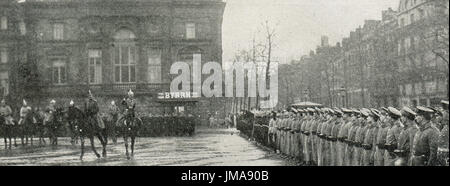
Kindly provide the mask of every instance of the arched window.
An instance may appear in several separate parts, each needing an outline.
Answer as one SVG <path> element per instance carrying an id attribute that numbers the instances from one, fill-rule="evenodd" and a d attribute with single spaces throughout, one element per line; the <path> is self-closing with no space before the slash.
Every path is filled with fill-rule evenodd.
<path id="1" fill-rule="evenodd" d="M 130 30 L 126 28 L 122 28 L 120 29 L 115 33 L 113 38 L 117 41 L 123 40 L 122 41 L 132 40 L 136 39 L 136 37 L 134 33 Z"/>
<path id="2" fill-rule="evenodd" d="M 132 83 L 136 82 L 136 69 L 135 67 L 138 60 L 137 57 L 137 49 L 135 45 L 135 41 L 136 37 L 134 33 L 130 30 L 126 28 L 121 28 L 115 33 L 113 37 L 115 41 L 114 44 L 113 61 L 114 59 L 114 74 L 116 83 Z"/>

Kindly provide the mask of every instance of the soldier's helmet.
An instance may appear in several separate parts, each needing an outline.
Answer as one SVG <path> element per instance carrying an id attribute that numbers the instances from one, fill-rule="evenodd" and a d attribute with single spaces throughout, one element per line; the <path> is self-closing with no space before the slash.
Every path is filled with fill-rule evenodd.
<path id="1" fill-rule="evenodd" d="M 368 109 L 364 108 L 363 107 L 360 111 L 361 115 L 365 118 L 368 118 L 370 115 L 370 111 Z"/>
<path id="2" fill-rule="evenodd" d="M 408 107 L 404 106 L 406 107 L 403 107 L 401 111 L 402 113 L 402 115 L 411 120 L 414 120 L 417 114 L 417 113 L 413 111 L 413 110 Z"/>
<path id="3" fill-rule="evenodd" d="M 389 112 L 389 116 L 394 119 L 397 119 L 401 117 L 402 115 L 400 111 L 393 107 L 389 107 L 387 108 Z"/>
<path id="4" fill-rule="evenodd" d="M 74 101 L 72 99 L 69 104 L 70 106 L 74 106 Z"/>
<path id="5" fill-rule="evenodd" d="M 94 97 L 90 89 L 88 92 L 88 98 L 90 99 L 94 99 Z"/>
<path id="6" fill-rule="evenodd" d="M 55 104 L 57 102 L 55 100 L 51 100 L 50 103 L 51 104 Z"/>
<path id="7" fill-rule="evenodd" d="M 115 105 L 115 101 L 113 101 L 115 100 L 111 101 L 111 105 Z"/>
<path id="8" fill-rule="evenodd" d="M 5 104 L 6 103 L 5 99 L 1 99 L 1 103 L 0 101 L 1 104 Z"/>
<path id="9" fill-rule="evenodd" d="M 429 120 L 431 120 L 431 117 L 434 112 L 434 111 L 426 107 L 420 106 L 415 107 L 417 108 L 417 114 L 422 116 L 426 119 Z"/>
<path id="10" fill-rule="evenodd" d="M 23 99 L 23 106 L 27 106 L 27 103 L 25 99 Z"/>
<path id="11" fill-rule="evenodd" d="M 443 109 L 448 111 L 449 109 L 449 101 L 442 100 L 441 103 L 441 104 L 443 108 Z"/>
<path id="12" fill-rule="evenodd" d="M 134 93 L 130 88 L 127 94 L 129 97 L 133 97 L 134 95 Z"/>

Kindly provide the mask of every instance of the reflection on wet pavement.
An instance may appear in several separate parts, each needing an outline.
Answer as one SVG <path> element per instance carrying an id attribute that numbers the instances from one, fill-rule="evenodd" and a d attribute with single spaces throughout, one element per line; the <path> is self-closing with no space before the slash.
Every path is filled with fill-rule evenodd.
<path id="1" fill-rule="evenodd" d="M 31 166 L 40 165 L 59 166 L 74 165 L 127 166 L 215 166 L 271 166 L 286 165 L 286 162 L 280 158 L 259 148 L 245 139 L 236 134 L 239 132 L 232 129 L 203 129 L 198 131 L 196 135 L 192 137 L 169 137 L 147 138 L 138 138 L 135 147 L 135 154 L 133 160 L 126 160 L 125 151 L 123 140 L 118 140 L 118 145 L 113 145 L 110 141 L 107 147 L 108 157 L 98 159 L 92 152 L 90 146 L 87 146 L 83 161 L 79 161 L 80 149 L 79 145 L 71 146 L 69 138 L 60 138 L 58 147 L 30 145 L 23 147 L 20 145 L 10 150 L 4 150 L 3 138 L 0 143 L 0 165 L 24 165 Z M 98 140 L 96 140 L 97 151 L 101 152 L 101 146 Z"/>

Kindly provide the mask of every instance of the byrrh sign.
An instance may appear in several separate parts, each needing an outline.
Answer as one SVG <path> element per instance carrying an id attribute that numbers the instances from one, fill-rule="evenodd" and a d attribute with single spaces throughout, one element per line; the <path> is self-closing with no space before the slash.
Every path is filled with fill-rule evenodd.
<path id="1" fill-rule="evenodd" d="M 164 92 L 162 93 L 158 93 L 158 99 L 184 99 L 197 98 L 201 97 L 199 96 L 201 95 L 196 92 Z"/>

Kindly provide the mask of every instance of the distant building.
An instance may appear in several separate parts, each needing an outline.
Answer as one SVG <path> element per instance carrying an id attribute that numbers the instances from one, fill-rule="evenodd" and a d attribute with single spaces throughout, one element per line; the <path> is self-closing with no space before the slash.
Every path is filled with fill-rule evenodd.
<path id="1" fill-rule="evenodd" d="M 399 6 L 399 11 L 397 17 L 399 26 L 397 33 L 399 37 L 397 41 L 398 47 L 398 67 L 400 76 L 398 88 L 400 92 L 400 105 L 405 106 L 413 106 L 420 105 L 427 106 L 438 105 L 441 99 L 448 99 L 448 25 L 448 0 L 401 0 Z M 443 48 L 439 45 L 443 43 Z"/>
<path id="2" fill-rule="evenodd" d="M 0 78 L 2 94 L 16 102 L 23 98 L 36 105 L 45 105 L 51 99 L 55 99 L 59 104 L 67 105 L 72 98 L 78 104 L 86 97 L 88 90 L 92 91 L 103 108 L 112 100 L 121 100 L 130 88 L 135 93 L 141 110 L 159 114 L 176 112 L 182 110 L 201 115 L 223 110 L 220 106 L 218 99 L 159 99 L 158 95 L 169 91 L 169 85 L 174 76 L 169 74 L 170 65 L 177 61 L 191 62 L 196 57 L 203 62 L 212 61 L 222 62 L 222 20 L 225 3 L 220 0 L 175 0 L 171 1 L 151 0 L 28 0 L 22 3 L 11 0 L 1 0 L 0 5 Z M 30 72 L 34 77 L 28 77 L 26 72 Z"/>

